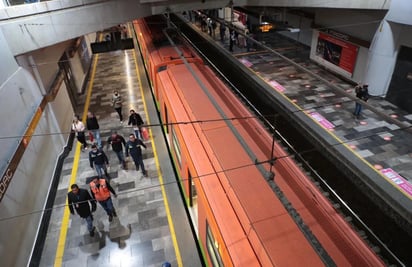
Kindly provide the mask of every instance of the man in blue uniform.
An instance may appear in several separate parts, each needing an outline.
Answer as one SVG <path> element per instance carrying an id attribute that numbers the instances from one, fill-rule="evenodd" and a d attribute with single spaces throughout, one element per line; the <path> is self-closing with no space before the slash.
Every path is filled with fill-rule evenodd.
<path id="1" fill-rule="evenodd" d="M 146 145 L 139 139 L 136 138 L 134 134 L 130 134 L 129 136 L 129 140 L 126 145 L 126 157 L 128 157 L 130 152 L 130 154 L 135 164 L 136 168 L 136 170 L 139 170 L 139 166 L 141 167 L 143 175 L 147 178 L 148 175 L 143 162 L 142 151 L 142 149 L 146 149 Z"/>
<path id="2" fill-rule="evenodd" d="M 89 159 L 90 167 L 93 168 L 95 167 L 97 173 L 99 178 L 103 177 L 103 171 L 108 179 L 110 179 L 110 177 L 108 174 L 107 170 L 107 166 L 109 163 L 108 159 L 105 153 L 100 149 L 98 149 L 96 145 L 92 145 L 92 149 L 89 153 Z"/>

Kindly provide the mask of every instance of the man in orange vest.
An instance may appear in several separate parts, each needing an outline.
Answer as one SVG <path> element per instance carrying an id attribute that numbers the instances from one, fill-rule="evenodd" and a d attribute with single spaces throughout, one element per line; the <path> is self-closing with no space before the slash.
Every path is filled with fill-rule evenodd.
<path id="1" fill-rule="evenodd" d="M 96 176 L 93 179 L 90 183 L 90 189 L 92 197 L 101 205 L 106 212 L 109 217 L 109 222 L 113 221 L 113 216 L 117 218 L 117 215 L 113 206 L 112 200 L 111 197 L 111 192 L 116 198 L 117 196 L 114 190 L 110 185 L 110 184 L 106 179 L 100 178 Z"/>

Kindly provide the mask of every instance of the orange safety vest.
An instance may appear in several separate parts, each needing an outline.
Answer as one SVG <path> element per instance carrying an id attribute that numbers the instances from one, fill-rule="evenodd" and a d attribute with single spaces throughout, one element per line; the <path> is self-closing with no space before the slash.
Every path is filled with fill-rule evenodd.
<path id="1" fill-rule="evenodd" d="M 90 187 L 97 201 L 104 201 L 111 197 L 109 189 L 107 188 L 106 181 L 103 179 L 99 179 L 99 181 L 100 187 L 98 188 L 96 184 L 93 182 L 90 183 Z"/>

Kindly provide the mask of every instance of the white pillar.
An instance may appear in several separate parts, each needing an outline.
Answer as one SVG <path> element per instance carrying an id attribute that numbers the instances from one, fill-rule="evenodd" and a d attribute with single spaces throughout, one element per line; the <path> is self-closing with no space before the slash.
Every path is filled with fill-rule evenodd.
<path id="1" fill-rule="evenodd" d="M 383 20 L 373 38 L 371 46 L 369 50 L 368 61 L 366 69 L 364 83 L 369 83 L 369 93 L 374 96 L 385 96 L 392 76 L 396 61 L 396 55 L 398 51 L 398 42 L 397 42 L 402 25 L 393 23 Z"/>

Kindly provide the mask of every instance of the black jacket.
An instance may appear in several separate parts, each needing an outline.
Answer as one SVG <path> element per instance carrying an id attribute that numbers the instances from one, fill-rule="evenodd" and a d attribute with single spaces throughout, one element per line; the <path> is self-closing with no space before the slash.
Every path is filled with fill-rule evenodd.
<path id="1" fill-rule="evenodd" d="M 90 118 L 88 117 L 86 121 L 86 126 L 88 130 L 97 130 L 99 129 L 99 125 L 96 117 L 94 116 Z"/>
<path id="2" fill-rule="evenodd" d="M 74 209 L 75 209 L 79 216 L 83 218 L 85 218 L 92 214 L 91 213 L 89 202 L 92 206 L 92 211 L 96 211 L 96 204 L 95 200 L 92 199 L 88 191 L 84 189 L 79 188 L 79 191 L 77 195 L 70 191 L 68 194 L 68 201 L 69 207 L 71 214 L 74 214 Z"/>
<path id="3" fill-rule="evenodd" d="M 110 144 L 111 144 L 113 151 L 118 152 L 123 150 L 122 145 L 123 144 L 126 148 L 126 142 L 124 138 L 120 135 L 117 134 L 115 138 L 112 138 L 112 136 L 109 137 L 107 141 L 108 146 Z"/>
<path id="4" fill-rule="evenodd" d="M 142 151 L 141 147 L 147 148 L 145 144 L 139 139 L 135 139 L 134 143 L 129 140 L 126 145 L 126 156 L 128 156 L 130 151 L 130 154 L 132 157 L 137 156 L 142 156 Z"/>
<path id="5" fill-rule="evenodd" d="M 369 99 L 368 86 L 362 85 L 364 86 L 358 86 L 355 88 L 356 96 L 357 97 L 365 101 L 365 102 Z"/>
<path id="6" fill-rule="evenodd" d="M 128 125 L 139 126 L 143 125 L 144 123 L 141 117 L 138 113 L 132 113 L 129 117 Z"/>
<path id="7" fill-rule="evenodd" d="M 109 164 L 108 158 L 107 157 L 105 153 L 101 149 L 97 149 L 97 151 L 95 151 L 91 150 L 89 153 L 89 162 L 91 167 L 93 168 L 93 163 L 96 164 L 101 165 L 105 164 Z"/>

